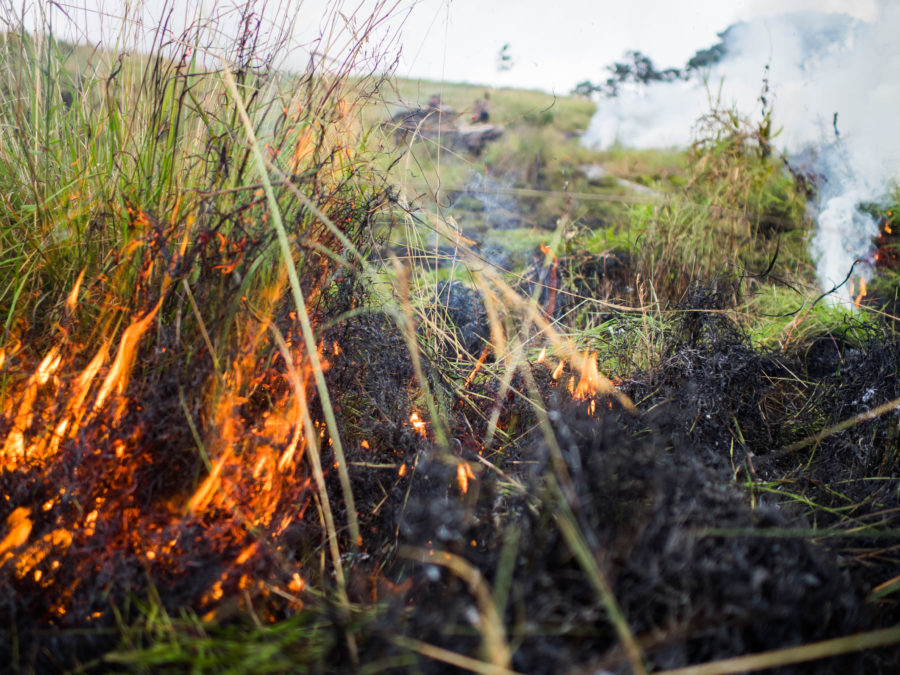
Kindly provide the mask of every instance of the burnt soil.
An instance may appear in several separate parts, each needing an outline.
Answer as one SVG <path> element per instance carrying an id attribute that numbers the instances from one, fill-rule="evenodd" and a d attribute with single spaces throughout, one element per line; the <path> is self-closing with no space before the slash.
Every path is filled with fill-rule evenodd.
<path id="1" fill-rule="evenodd" d="M 604 604 L 559 523 L 571 517 L 587 550 L 608 582 L 651 672 L 894 626 L 900 616 L 896 593 L 873 594 L 873 589 L 898 575 L 898 427 L 896 410 L 791 452 L 784 449 L 814 433 L 899 396 L 900 340 L 886 327 L 848 325 L 846 332 L 815 337 L 791 354 L 759 352 L 722 311 L 731 295 L 695 288 L 681 307 L 661 362 L 619 386 L 638 407 L 634 414 L 608 398 L 595 397 L 596 415 L 555 383 L 547 366 L 535 364 L 530 371 L 547 408 L 554 442 L 539 428 L 526 381 L 517 374 L 507 395 L 500 396 L 497 381 L 484 376 L 454 389 L 439 369 L 423 364 L 434 389 L 447 404 L 448 449 L 438 448 L 431 428 L 422 436 L 408 422 L 412 410 L 423 410 L 406 346 L 392 319 L 373 312 L 332 324 L 323 338 L 342 345 L 326 374 L 347 455 L 363 544 L 358 550 L 347 539 L 350 601 L 367 612 L 350 618 L 326 597 L 308 597 L 305 611 L 264 600 L 275 617 L 330 617 L 328 647 L 318 653 L 298 644 L 288 649 L 314 671 L 353 671 L 353 662 L 395 664 L 395 671 L 444 672 L 455 668 L 411 651 L 403 636 L 474 658 L 483 658 L 484 619 L 473 586 L 446 566 L 427 562 L 429 556 L 448 553 L 477 570 L 492 590 L 517 672 L 628 673 L 630 668 Z M 110 562 L 105 575 L 78 579 L 77 594 L 84 607 L 107 613 L 87 631 L 42 620 L 35 589 L 6 581 L 1 606 L 16 634 L 5 633 L 0 653 L 9 662 L 14 656 L 38 672 L 55 672 L 81 664 L 85 671 L 104 672 L 103 652 L 121 646 L 110 604 L 129 603 L 151 588 L 174 616 L 185 608 L 204 609 L 198 599 L 229 553 L 203 547 L 204 533 L 198 530 L 175 572 L 150 569 L 130 558 Z M 286 558 L 311 571 L 322 565 L 324 533 L 312 514 L 277 540 L 277 555 L 259 557 L 252 572 L 259 578 L 280 579 Z M 783 673 L 896 673 L 900 652 L 894 647 L 780 668 Z M 450 317 L 463 341 L 479 332 L 474 299 L 459 293 Z M 485 450 L 486 420 L 495 409 L 511 441 Z M 141 415 L 176 420 L 180 414 L 162 388 L 158 406 L 145 405 Z M 337 521 L 347 523 L 336 470 L 326 474 Z M 474 474 L 464 495 L 459 487 L 458 463 L 467 461 Z M 46 489 L 53 477 L 34 477 L 30 483 L 7 476 L 7 484 Z M 150 492 L 179 493 L 191 485 L 144 486 Z M 219 620 L 240 627 L 242 613 L 231 611 Z M 197 460 L 173 456 L 193 476 Z M 349 654 L 346 636 L 352 632 L 358 655 Z M 326 575 L 314 582 L 327 588 L 334 581 Z"/>
<path id="2" fill-rule="evenodd" d="M 640 410 L 635 416 L 608 399 L 598 401 L 603 413 L 591 417 L 587 406 L 554 389 L 547 371 L 536 365 L 533 375 L 543 390 L 565 471 L 556 463 L 544 433 L 534 431 L 489 458 L 504 474 L 483 469 L 474 455 L 481 417 L 458 404 L 453 457 L 470 461 L 477 471 L 476 488 L 461 496 L 455 466 L 429 443 L 404 457 L 416 470 L 397 484 L 380 530 L 395 533 L 382 550 L 375 595 L 388 608 L 363 632 L 362 662 L 400 655 L 396 635 L 404 635 L 475 658 L 482 657 L 482 621 L 476 596 L 469 584 L 445 566 L 411 560 L 408 547 L 434 555 L 445 551 L 468 561 L 503 598 L 502 617 L 513 656 L 512 667 L 519 672 L 631 672 L 603 604 L 559 528 L 558 520 L 570 510 L 643 650 L 649 670 L 659 670 L 813 642 L 897 624 L 900 615 L 895 597 L 870 595 L 874 587 L 898 574 L 898 556 L 888 532 L 897 528 L 897 414 L 885 415 L 792 453 L 782 449 L 818 430 L 899 396 L 900 341 L 887 330 L 848 328 L 848 335 L 818 337 L 792 355 L 758 352 L 721 312 L 725 296 L 696 288 L 686 302 L 662 363 L 621 385 Z M 896 672 L 900 650 L 887 648 L 779 668 L 774 672 L 855 673 Z M 529 426 L 535 417 L 512 395 L 503 401 L 502 419 Z M 453 671 L 453 667 L 419 656 L 414 668 L 426 672 Z"/>

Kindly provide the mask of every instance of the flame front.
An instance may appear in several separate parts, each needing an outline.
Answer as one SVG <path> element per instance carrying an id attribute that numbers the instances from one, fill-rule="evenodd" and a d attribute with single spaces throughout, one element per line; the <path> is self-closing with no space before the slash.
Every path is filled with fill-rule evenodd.
<path id="1" fill-rule="evenodd" d="M 305 515 L 312 484 L 303 462 L 307 441 L 302 432 L 304 410 L 278 369 L 259 370 L 259 355 L 267 348 L 271 333 L 268 321 L 248 317 L 241 325 L 238 357 L 207 389 L 212 415 L 193 424 L 205 430 L 193 449 L 173 453 L 164 437 L 166 429 L 152 430 L 142 422 L 142 408 L 130 394 L 139 351 L 162 306 L 162 299 L 153 308 L 135 317 L 121 332 L 113 360 L 108 362 L 112 341 L 105 338 L 81 371 L 71 369 L 79 350 L 64 340 L 49 350 L 18 388 L 18 395 L 5 397 L 3 413 L 9 423 L 0 455 L 7 476 L 27 472 L 40 477 L 33 490 L 34 503 L 20 503 L 8 513 L 0 537 L 0 570 L 42 588 L 47 616 L 84 620 L 71 606 L 83 581 L 132 566 L 136 573 L 146 566 L 156 578 L 172 578 L 211 566 L 219 573 L 199 596 L 198 608 L 213 608 L 221 598 L 253 589 L 256 596 L 268 595 L 274 579 L 250 572 L 277 553 L 279 537 Z M 289 354 L 305 388 L 312 382 L 308 357 L 288 339 Z M 282 566 L 282 593 L 301 593 L 306 585 L 298 570 Z M 254 392 L 266 392 L 267 406 L 249 415 L 243 412 Z M 282 294 L 282 281 L 271 288 L 268 298 L 273 307 Z M 162 465 L 162 457 L 177 457 L 181 467 Z M 81 276 L 69 298 L 77 298 Z M 186 406 L 181 414 L 195 416 L 196 412 Z M 75 311 L 74 299 L 65 309 Z M 118 571 L 126 580 L 130 572 Z"/>

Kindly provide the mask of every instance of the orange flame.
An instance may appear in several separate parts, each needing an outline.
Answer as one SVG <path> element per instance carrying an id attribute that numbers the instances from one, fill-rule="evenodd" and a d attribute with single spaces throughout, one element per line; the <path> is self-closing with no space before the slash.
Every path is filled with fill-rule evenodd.
<path id="1" fill-rule="evenodd" d="M 30 509 L 26 507 L 20 507 L 11 512 L 6 521 L 7 530 L 7 534 L 0 543 L 0 555 L 3 555 L 0 561 L 5 562 L 12 554 L 6 552 L 21 546 L 27 541 L 32 529 L 32 523 L 30 519 Z"/>
<path id="2" fill-rule="evenodd" d="M 485 347 L 482 352 L 472 371 L 467 378 L 464 384 L 464 387 L 468 387 L 483 365 L 487 357 L 491 347 Z"/>
<path id="3" fill-rule="evenodd" d="M 867 295 L 866 287 L 866 283 L 865 278 L 861 277 L 860 280 L 859 293 L 856 298 L 854 302 L 854 307 L 858 309 L 860 306 L 862 299 Z"/>
<path id="4" fill-rule="evenodd" d="M 78 276 L 73 288 L 67 298 L 65 305 L 66 309 L 70 314 L 74 312 L 77 304 L 78 295 L 87 269 L 85 267 Z"/>
<path id="5" fill-rule="evenodd" d="M 583 400 L 603 390 L 603 382 L 597 365 L 596 356 L 589 351 L 584 360 L 581 370 L 581 375 L 574 392 L 574 397 Z"/>
<path id="6" fill-rule="evenodd" d="M 410 422 L 416 432 L 420 434 L 423 438 L 427 437 L 426 425 L 424 421 L 423 422 L 418 413 L 419 412 L 413 412 L 410 417 Z"/>
<path id="7" fill-rule="evenodd" d="M 565 365 L 565 361 L 561 360 L 552 372 L 551 376 L 553 380 L 558 380 L 562 373 Z"/>
<path id="8" fill-rule="evenodd" d="M 462 462 L 457 465 L 457 479 L 460 490 L 463 495 L 467 494 L 470 479 L 474 480 L 476 477 L 471 467 L 468 462 Z"/>
<path id="9" fill-rule="evenodd" d="M 137 348 L 142 337 L 153 320 L 162 304 L 162 298 L 156 306 L 142 318 L 134 322 L 123 332 L 116 357 L 98 393 L 94 407 L 95 411 L 100 409 L 108 396 L 115 387 L 116 394 L 122 394 L 128 385 L 136 354 Z"/>

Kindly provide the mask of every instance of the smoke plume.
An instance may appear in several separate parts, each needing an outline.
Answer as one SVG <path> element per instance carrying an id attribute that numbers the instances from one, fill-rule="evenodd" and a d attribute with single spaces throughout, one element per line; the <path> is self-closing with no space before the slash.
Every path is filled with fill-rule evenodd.
<path id="1" fill-rule="evenodd" d="M 857 208 L 862 203 L 883 201 L 900 176 L 900 128 L 895 119 L 900 105 L 900 7 L 884 1 L 875 20 L 866 23 L 843 14 L 800 12 L 735 24 L 721 34 L 723 57 L 703 71 L 695 71 L 689 80 L 660 83 L 649 86 L 628 85 L 617 98 L 598 100 L 598 109 L 584 138 L 588 145 L 604 148 L 616 143 L 639 148 L 689 145 L 696 120 L 715 103 L 752 117 L 761 109 L 759 99 L 767 66 L 774 127 L 782 130 L 775 142 L 799 168 L 821 177 L 818 193 L 810 207 L 818 225 L 811 247 L 824 290 L 844 281 L 857 259 L 854 275 L 870 275 L 871 240 L 878 228 L 872 218 Z"/>

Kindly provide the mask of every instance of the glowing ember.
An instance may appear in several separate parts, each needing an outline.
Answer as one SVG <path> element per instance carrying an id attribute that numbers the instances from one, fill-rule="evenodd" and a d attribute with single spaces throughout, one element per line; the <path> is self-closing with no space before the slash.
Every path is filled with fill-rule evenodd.
<path id="1" fill-rule="evenodd" d="M 370 449 L 370 445 L 368 441 L 364 439 L 365 440 L 362 440 L 360 444 L 362 448 L 367 450 Z"/>
<path id="2" fill-rule="evenodd" d="M 288 587 L 290 590 L 296 593 L 302 592 L 306 588 L 306 583 L 299 574 L 295 572 L 293 575 Z"/>
<path id="3" fill-rule="evenodd" d="M 422 420 L 417 412 L 413 412 L 410 418 L 410 423 L 415 431 L 420 434 L 423 438 L 427 437 L 426 426 L 425 422 Z"/>
<path id="4" fill-rule="evenodd" d="M 470 385 L 475 376 L 479 371 L 484 363 L 490 351 L 489 347 L 485 347 L 482 352 L 475 366 L 470 374 L 467 378 L 464 385 L 466 388 Z"/>
<path id="5" fill-rule="evenodd" d="M 19 507 L 8 516 L 6 521 L 7 533 L 0 545 L 0 554 L 4 554 L 0 560 L 4 561 L 13 554 L 5 552 L 22 546 L 26 542 L 31 532 L 32 523 L 29 517 L 31 511 L 26 507 Z"/>
<path id="6" fill-rule="evenodd" d="M 538 358 L 537 359 L 537 363 L 542 363 L 545 359 L 547 351 L 546 347 L 544 347 L 539 354 Z"/>
<path id="7" fill-rule="evenodd" d="M 398 471 L 398 475 L 401 477 L 405 476 L 407 472 L 407 466 L 404 462 L 400 467 Z"/>

